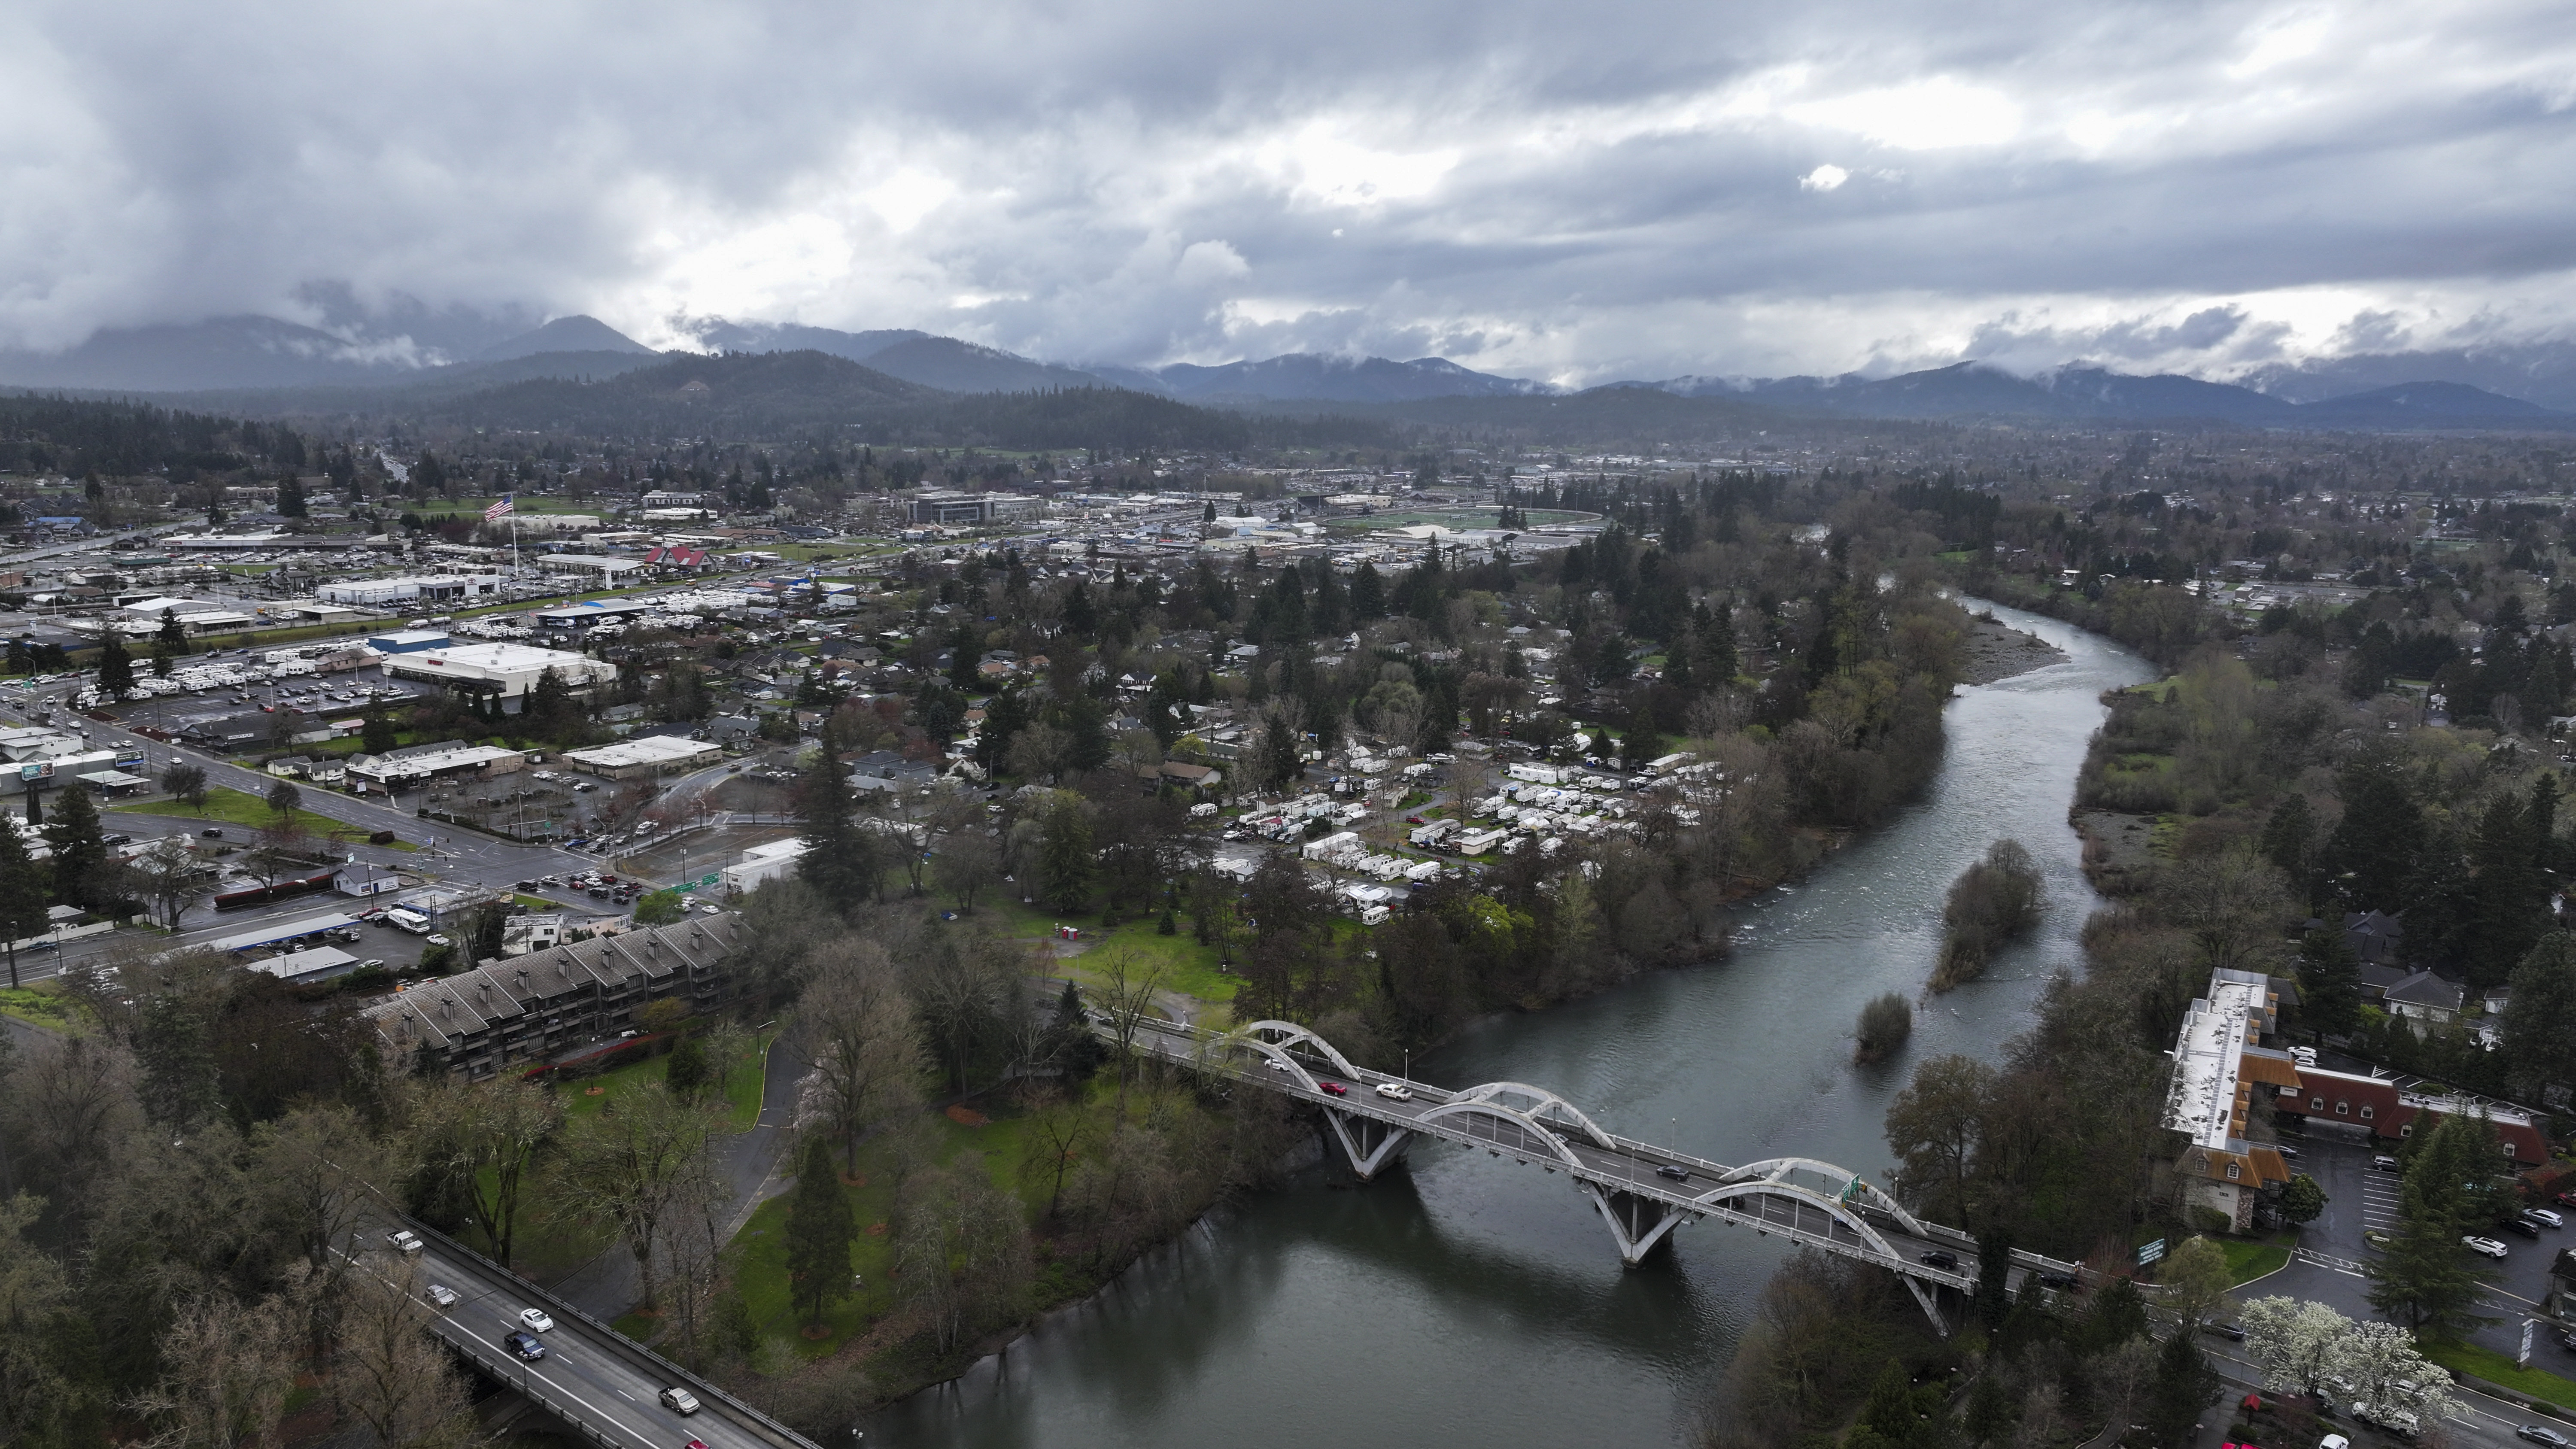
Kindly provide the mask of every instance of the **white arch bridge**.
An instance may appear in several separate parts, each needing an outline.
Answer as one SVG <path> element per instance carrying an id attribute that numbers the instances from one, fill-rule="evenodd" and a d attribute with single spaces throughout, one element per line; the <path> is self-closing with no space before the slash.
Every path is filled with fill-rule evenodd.
<path id="1" fill-rule="evenodd" d="M 1782 1158 L 1732 1167 L 1607 1132 L 1571 1103 L 1542 1087 L 1497 1081 L 1455 1092 L 1356 1066 L 1324 1039 L 1296 1023 L 1262 1020 L 1227 1033 L 1148 1018 L 1137 1023 L 1132 1046 L 1139 1052 L 1276 1092 L 1318 1106 L 1356 1176 L 1366 1181 L 1399 1158 L 1417 1137 L 1434 1137 L 1564 1175 L 1593 1201 L 1625 1264 L 1637 1265 L 1677 1227 L 1712 1219 L 1897 1272 L 1941 1333 L 1949 1331 L 1935 1289 L 1973 1292 L 1979 1267 L 1975 1240 L 1957 1228 L 1920 1220 L 1884 1191 L 1843 1169 L 1811 1158 Z M 2015 1250 L 2009 1275 L 2015 1292 L 2028 1272 L 2067 1281 L 2081 1276 L 2080 1266 Z M 1116 1046 L 1116 1033 L 1096 1017 L 1093 1029 Z"/>

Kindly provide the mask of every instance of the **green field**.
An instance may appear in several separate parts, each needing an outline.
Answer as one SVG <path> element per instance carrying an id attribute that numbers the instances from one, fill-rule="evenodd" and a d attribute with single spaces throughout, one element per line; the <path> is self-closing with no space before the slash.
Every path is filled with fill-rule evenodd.
<path id="1" fill-rule="evenodd" d="M 2419 1343 L 2418 1348 L 2430 1359 L 2446 1368 L 2466 1373 L 2569 1410 L 2576 1410 L 2576 1381 L 2538 1369 L 2519 1369 L 2511 1357 L 2476 1345 Z"/>
<path id="2" fill-rule="evenodd" d="M 2292 1252 L 2289 1246 L 2280 1243 L 2222 1239 L 2219 1243 L 2229 1271 L 2231 1285 L 2241 1285 L 2279 1270 L 2289 1262 Z"/>
<path id="3" fill-rule="evenodd" d="M 85 1013 L 78 1000 L 68 995 L 56 981 L 46 980 L 21 988 L 0 987 L 0 1014 L 14 1017 L 49 1030 L 62 1030 L 78 1023 Z"/>
<path id="4" fill-rule="evenodd" d="M 199 819 L 262 829 L 277 823 L 278 817 L 260 796 L 227 787 L 210 787 L 204 809 L 195 811 L 170 798 L 123 803 L 110 807 L 112 812 L 151 814 L 166 817 Z M 294 823 L 302 829 L 338 840 L 364 840 L 371 832 L 301 808 L 294 814 Z M 397 839 L 390 848 L 416 852 L 417 845 Z M 309 791 L 315 787 L 298 785 L 298 790 Z"/>
<path id="5" fill-rule="evenodd" d="M 1136 973 L 1160 965 L 1165 988 L 1218 1006 L 1233 1001 L 1241 979 L 1221 969 L 1216 948 L 1202 945 L 1193 938 L 1186 913 L 1176 918 L 1177 933 L 1168 937 L 1157 933 L 1158 916 L 1148 916 L 1106 931 L 1099 928 L 1097 915 L 1067 916 L 1020 904 L 1016 899 L 988 899 L 978 907 L 978 916 L 998 922 L 1012 937 L 1035 941 L 1052 939 L 1058 923 L 1081 928 L 1084 952 L 1057 962 L 1056 971 L 1090 986 L 1103 980 L 1096 964 L 1108 951 L 1124 950 L 1136 957 Z"/>

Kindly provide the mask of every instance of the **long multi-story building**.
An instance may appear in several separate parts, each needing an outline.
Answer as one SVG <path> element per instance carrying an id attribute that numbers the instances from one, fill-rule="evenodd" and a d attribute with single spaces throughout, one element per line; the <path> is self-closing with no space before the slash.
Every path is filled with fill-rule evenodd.
<path id="1" fill-rule="evenodd" d="M 429 1070 L 478 1081 L 513 1066 L 539 1062 L 630 1030 L 643 1009 L 654 1001 L 677 998 L 701 1012 L 715 1008 L 732 995 L 733 963 L 747 936 L 740 914 L 729 912 L 557 946 L 520 957 L 484 962 L 474 970 L 407 989 L 367 1010 L 393 1058 Z"/>

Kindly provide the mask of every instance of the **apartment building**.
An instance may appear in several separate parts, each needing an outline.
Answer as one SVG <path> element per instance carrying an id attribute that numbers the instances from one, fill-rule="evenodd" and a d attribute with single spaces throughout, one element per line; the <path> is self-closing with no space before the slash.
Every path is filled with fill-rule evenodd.
<path id="1" fill-rule="evenodd" d="M 733 963 L 748 934 L 740 914 L 729 912 L 563 945 L 510 959 L 487 961 L 471 971 L 411 988 L 367 1009 L 393 1057 L 466 1079 L 482 1080 L 510 1067 L 540 1062 L 591 1043 L 613 1041 L 653 1001 L 679 997 L 697 1011 L 711 1010 L 730 997 Z"/>

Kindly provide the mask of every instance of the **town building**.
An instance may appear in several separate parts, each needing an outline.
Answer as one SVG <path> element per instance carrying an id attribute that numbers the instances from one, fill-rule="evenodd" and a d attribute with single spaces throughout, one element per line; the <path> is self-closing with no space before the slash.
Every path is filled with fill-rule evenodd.
<path id="1" fill-rule="evenodd" d="M 497 746 L 465 744 L 459 740 L 404 747 L 378 755 L 353 756 L 347 767 L 347 778 L 360 793 L 372 790 L 387 793 L 413 788 L 439 778 L 461 775 L 484 777 L 518 772 L 526 760 L 523 752 Z"/>
<path id="2" fill-rule="evenodd" d="M 753 847 L 744 851 L 739 861 L 722 872 L 724 886 L 728 893 L 748 894 L 767 882 L 793 873 L 809 846 L 801 839 L 790 838 Z"/>
<path id="3" fill-rule="evenodd" d="M 321 585 L 315 589 L 316 597 L 325 603 L 364 607 L 380 607 L 401 603 L 452 603 L 500 597 L 501 579 L 497 574 L 474 574 L 466 575 L 429 575 L 338 581 Z"/>
<path id="4" fill-rule="evenodd" d="M 2412 1138 L 2424 1115 L 2485 1115 L 2494 1126 L 2504 1155 L 2515 1165 L 2536 1166 L 2549 1161 L 2548 1142 L 2532 1114 L 2516 1106 L 2445 1091 L 2425 1091 L 2422 1080 L 2406 1076 L 2349 1073 L 2302 1067 L 2295 1072 L 2296 1081 L 2279 1087 L 2273 1106 L 2276 1115 L 2310 1124 L 2334 1123 L 2366 1130 L 2375 1139 L 2391 1142 Z"/>
<path id="5" fill-rule="evenodd" d="M 727 912 L 663 926 L 563 944 L 512 959 L 488 961 L 465 973 L 411 987 L 366 1010 L 395 1060 L 461 1078 L 481 1081 L 508 1067 L 540 1061 L 618 1036 L 654 1001 L 677 998 L 695 1012 L 712 1011 L 732 994 L 731 963 L 748 934 L 740 915 Z"/>
<path id="6" fill-rule="evenodd" d="M 2193 1001 L 2177 1038 L 2162 1125 L 2188 1139 L 2174 1166 L 2187 1204 L 2222 1215 L 2235 1233 L 2251 1230 L 2256 1197 L 2264 1187 L 2288 1183 L 2291 1173 L 2276 1146 L 2247 1138 L 2249 1114 L 2256 1085 L 2297 1087 L 2301 1075 L 2289 1052 L 2259 1044 L 2263 1036 L 2277 1029 L 2278 998 L 2266 975 L 2222 969 L 2213 972 L 2207 996 Z"/>
<path id="7" fill-rule="evenodd" d="M 642 573 L 648 566 L 640 559 L 566 552 L 537 555 L 533 560 L 537 567 L 547 572 L 583 576 L 586 587 L 613 587 Z"/>
<path id="8" fill-rule="evenodd" d="M 1045 517 L 1046 500 L 1026 495 L 927 490 L 911 498 L 909 516 L 913 523 L 956 527 L 1032 520 Z"/>
<path id="9" fill-rule="evenodd" d="M 388 676 L 429 681 L 496 696 L 506 710 L 533 691 L 540 679 L 552 670 L 564 686 L 576 693 L 616 681 L 616 665 L 577 653 L 506 643 L 478 643 L 387 654 L 382 667 Z"/>
<path id="10" fill-rule="evenodd" d="M 663 735 L 646 735 L 592 748 L 569 751 L 562 756 L 565 761 L 586 772 L 606 779 L 621 780 L 677 773 L 722 761 L 723 750 L 713 743 Z"/>

